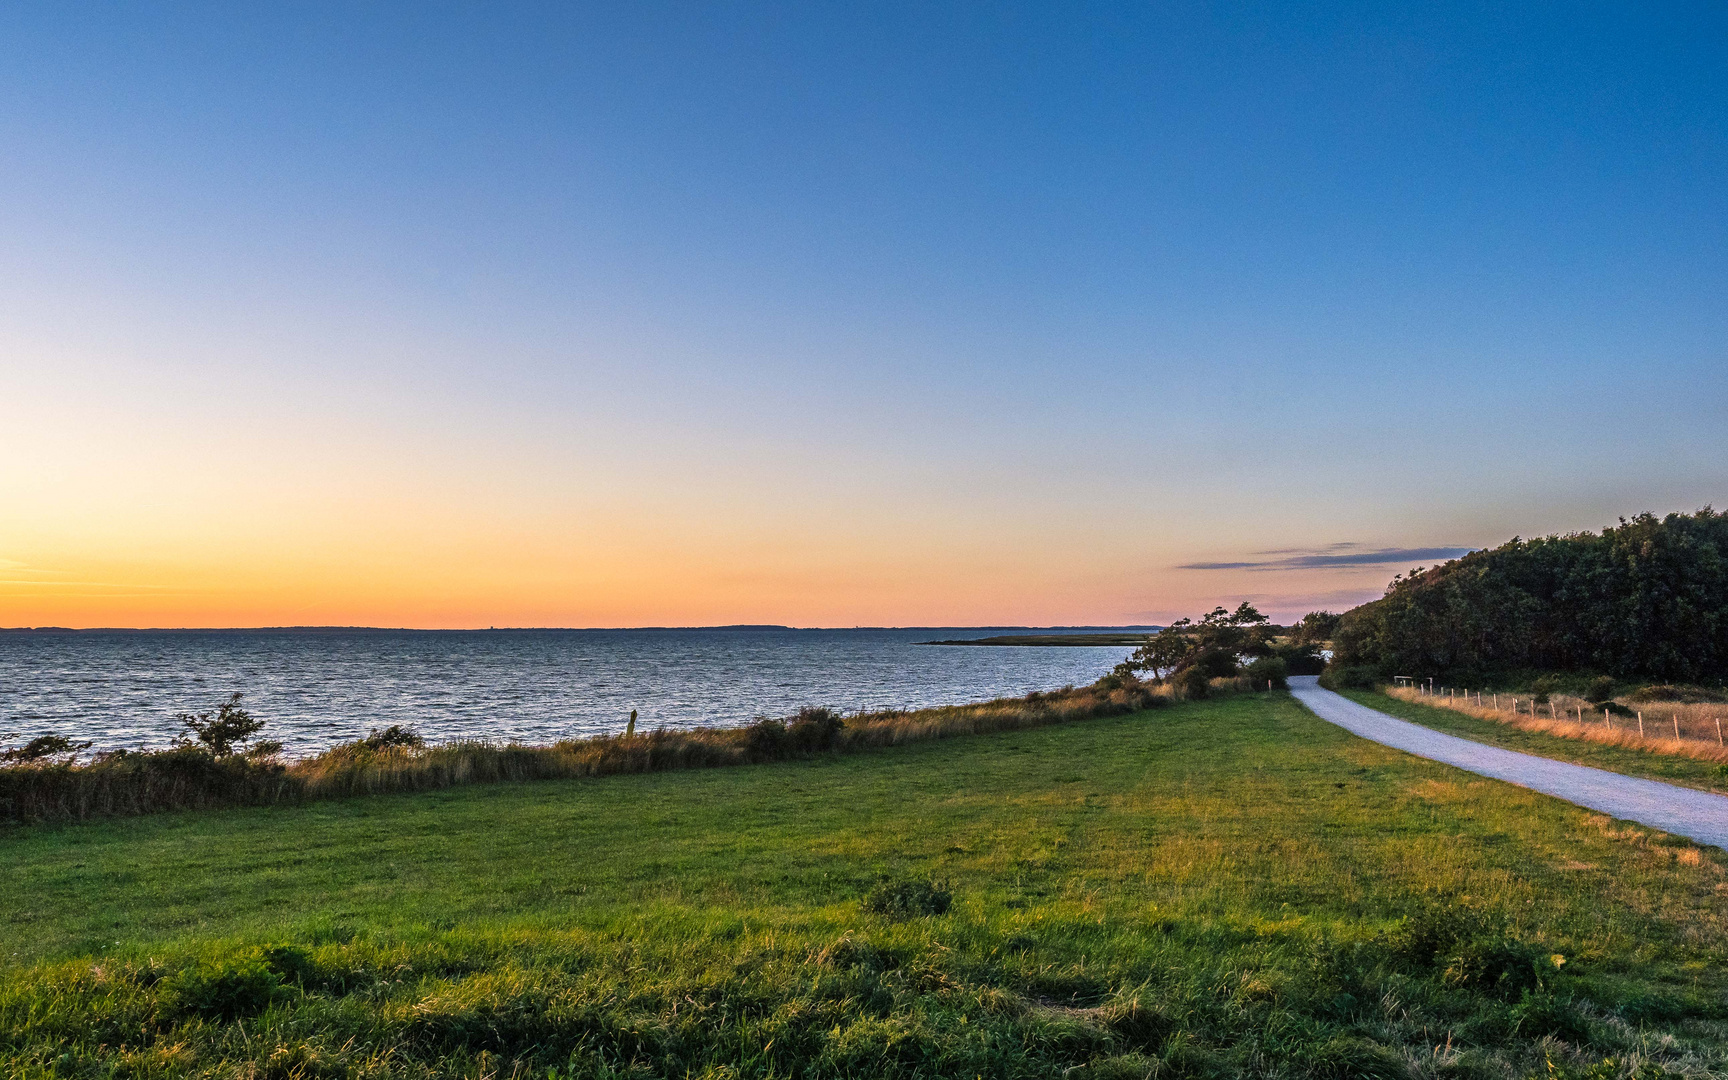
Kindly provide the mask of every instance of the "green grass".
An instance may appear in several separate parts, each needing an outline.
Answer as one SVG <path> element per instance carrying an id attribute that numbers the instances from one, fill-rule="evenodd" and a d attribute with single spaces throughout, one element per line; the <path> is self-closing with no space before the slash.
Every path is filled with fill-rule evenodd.
<path id="1" fill-rule="evenodd" d="M 1728 1065 L 1728 935 L 1722 855 L 1352 738 L 1280 695 L 1263 694 L 1030 731 L 926 743 L 839 758 L 721 770 L 485 786 L 287 807 L 165 815 L 0 833 L 0 908 L 6 950 L 0 981 L 0 1076 L 372 1076 L 1506 1076 L 1723 1075 Z M 935 879 L 953 894 L 946 914 L 900 918 L 865 913 L 860 902 L 883 880 Z"/>
<path id="2" fill-rule="evenodd" d="M 1446 708 L 1405 701 L 1385 694 L 1366 691 L 1343 691 L 1344 695 L 1364 705 L 1410 721 L 1468 739 L 1555 759 L 1716 792 L 1728 792 L 1728 772 L 1721 763 L 1523 730 Z"/>

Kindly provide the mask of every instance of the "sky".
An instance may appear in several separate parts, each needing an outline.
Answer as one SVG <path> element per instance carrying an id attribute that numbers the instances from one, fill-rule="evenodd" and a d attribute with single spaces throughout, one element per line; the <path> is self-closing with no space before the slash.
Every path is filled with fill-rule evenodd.
<path id="1" fill-rule="evenodd" d="M 1162 621 L 1248 600 L 1281 620 L 1377 597 L 1393 574 L 1510 538 L 1600 528 L 1625 515 L 1728 505 L 1728 10 L 1716 4 L 641 4 L 10 4 L 0 7 L 0 626 L 1108 625 Z"/>

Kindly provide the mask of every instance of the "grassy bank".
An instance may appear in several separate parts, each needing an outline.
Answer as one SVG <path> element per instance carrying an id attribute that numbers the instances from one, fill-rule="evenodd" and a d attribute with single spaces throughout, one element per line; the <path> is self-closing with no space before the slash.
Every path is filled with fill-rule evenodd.
<path id="1" fill-rule="evenodd" d="M 1459 703 L 1457 707 L 1427 703 L 1433 699 L 1414 699 L 1415 695 L 1346 689 L 1345 696 L 1389 714 L 1476 741 L 1625 774 L 1645 777 L 1728 794 L 1728 756 L 1711 743 L 1639 738 L 1623 717 L 1616 717 L 1614 730 L 1593 720 L 1583 725 L 1539 716 L 1514 719 L 1506 710 L 1480 709 Z"/>
<path id="2" fill-rule="evenodd" d="M 1053 727 L 739 769 L 528 783 L 12 830 L 0 835 L 7 977 L 0 985 L 0 1074 L 11 1076 L 519 1077 L 578 1076 L 1709 1076 L 1728 1069 L 1728 934 L 1721 855 L 1351 738 L 1280 695 L 1259 694 Z"/>
<path id="3" fill-rule="evenodd" d="M 547 746 L 501 745 L 475 741 L 406 746 L 361 739 L 291 763 L 236 753 L 217 755 L 197 744 L 156 752 L 109 752 L 81 765 L 62 761 L 0 767 L 0 824 L 133 815 L 185 809 L 289 804 L 366 794 L 432 790 L 477 783 L 579 778 L 742 765 L 1059 724 L 1162 706 L 1181 696 L 1171 687 L 1113 678 L 1096 685 L 984 702 L 911 711 L 887 710 L 844 716 L 826 709 L 807 709 L 788 719 L 765 719 L 744 727 L 674 730 L 563 741 Z M 1241 679 L 1214 680 L 1213 693 L 1233 693 L 1249 689 Z"/>

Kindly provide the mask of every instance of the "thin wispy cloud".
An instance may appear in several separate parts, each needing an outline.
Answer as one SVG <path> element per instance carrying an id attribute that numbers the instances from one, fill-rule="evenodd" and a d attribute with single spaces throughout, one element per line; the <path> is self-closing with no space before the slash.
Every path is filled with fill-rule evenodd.
<path id="1" fill-rule="evenodd" d="M 1176 569 L 1195 570 L 1243 570 L 1256 572 L 1319 569 L 1342 569 L 1400 563 L 1438 562 L 1457 558 L 1475 549 L 1460 547 L 1397 548 L 1364 549 L 1359 544 L 1341 543 L 1313 549 L 1280 549 L 1252 553 L 1275 558 L 1220 562 L 1201 562 L 1179 565 Z"/>
<path id="2" fill-rule="evenodd" d="M 71 579 L 69 571 L 31 567 L 25 563 L 14 560 L 0 559 L 0 591 L 22 588 L 32 588 L 47 591 L 74 589 L 90 589 L 98 592 L 75 592 L 65 594 L 72 596 L 106 595 L 116 590 L 118 595 L 147 595 L 170 594 L 182 591 L 160 586 Z"/>

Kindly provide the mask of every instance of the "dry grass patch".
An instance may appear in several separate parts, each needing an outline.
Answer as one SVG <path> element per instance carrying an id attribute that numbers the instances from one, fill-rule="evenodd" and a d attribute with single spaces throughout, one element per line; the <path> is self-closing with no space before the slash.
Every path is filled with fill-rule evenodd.
<path id="1" fill-rule="evenodd" d="M 1728 709 L 1720 704 L 1663 703 L 1658 705 L 1619 706 L 1633 715 L 1604 712 L 1602 707 L 1566 695 L 1554 695 L 1547 705 L 1534 705 L 1529 698 L 1475 693 L 1455 697 L 1425 693 L 1409 687 L 1386 688 L 1386 695 L 1414 704 L 1446 709 L 1520 730 L 1659 754 L 1679 756 L 1728 765 L 1728 748 L 1718 741 L 1718 726 Z"/>

